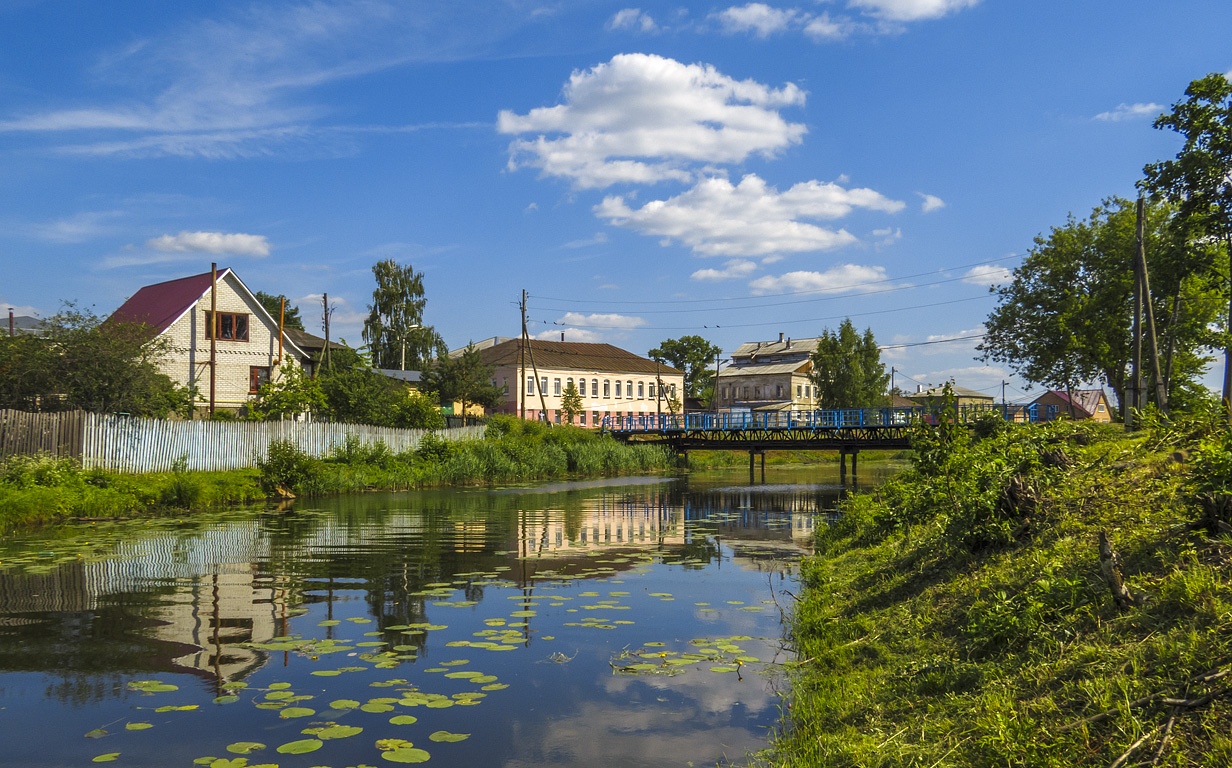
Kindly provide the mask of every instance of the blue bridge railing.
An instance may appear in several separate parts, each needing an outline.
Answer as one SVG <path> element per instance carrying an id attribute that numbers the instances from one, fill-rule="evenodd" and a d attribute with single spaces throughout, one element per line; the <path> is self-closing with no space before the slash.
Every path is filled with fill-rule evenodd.
<path id="1" fill-rule="evenodd" d="M 899 407 L 797 410 L 764 412 L 699 412 L 680 414 L 650 414 L 642 416 L 604 416 L 601 427 L 614 432 L 671 432 L 697 430 L 802 429 L 838 429 L 842 428 L 903 426 L 918 422 L 935 423 L 943 419 L 955 419 L 961 423 L 968 423 L 987 414 L 995 414 L 1006 420 L 1035 422 L 1045 417 L 1036 406 L 966 405 L 953 410 L 925 407 Z"/>

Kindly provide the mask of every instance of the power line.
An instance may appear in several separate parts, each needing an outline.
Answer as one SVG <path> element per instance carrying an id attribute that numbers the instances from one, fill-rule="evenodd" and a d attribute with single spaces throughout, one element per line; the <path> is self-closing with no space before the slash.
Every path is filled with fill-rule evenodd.
<path id="1" fill-rule="evenodd" d="M 985 338 L 986 334 L 973 335 L 925 341 L 921 342 L 908 343 L 889 345 L 879 345 L 878 349 L 883 350 L 898 349 L 938 344 L 950 343 L 960 341 Z"/>

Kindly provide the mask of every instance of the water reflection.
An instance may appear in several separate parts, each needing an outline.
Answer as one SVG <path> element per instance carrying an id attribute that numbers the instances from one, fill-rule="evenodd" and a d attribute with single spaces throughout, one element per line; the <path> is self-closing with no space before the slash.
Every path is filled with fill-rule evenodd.
<path id="1" fill-rule="evenodd" d="M 740 486 L 717 478 L 688 480 L 556 485 L 542 489 L 496 492 L 477 490 L 355 496 L 290 509 L 228 514 L 212 520 L 142 522 L 63 529 L 6 543 L 0 559 L 0 707 L 31 743 L 15 746 L 10 758 L 29 765 L 61 764 L 122 748 L 127 765 L 167 765 L 166 738 L 188 759 L 215 753 L 250 730 L 273 744 L 301 736 L 274 711 L 261 710 L 255 692 L 277 678 L 324 699 L 371 696 L 366 687 L 393 673 L 410 688 L 440 686 L 437 663 L 459 653 L 510 688 L 486 694 L 482 719 L 433 711 L 433 727 L 477 734 L 471 741 L 431 747 L 451 764 L 664 765 L 713 760 L 759 748 L 777 716 L 776 692 L 765 662 L 781 658 L 782 611 L 776 595 L 789 586 L 817 519 L 842 492 L 836 485 Z M 652 642 L 666 659 L 699 650 L 688 642 L 702 636 L 745 637 L 740 651 L 758 660 L 737 676 L 711 673 L 704 659 L 682 665 L 671 675 L 613 675 L 612 658 L 624 649 Z M 173 703 L 203 707 L 159 725 L 160 740 L 132 732 L 109 736 L 106 750 L 80 736 L 104 723 L 138 717 L 128 681 L 184 677 Z M 389 737 L 375 720 L 346 750 L 330 741 L 313 759 L 279 756 L 283 766 L 380 760 L 371 738 Z M 326 664 L 355 663 L 351 677 L 314 677 Z M 344 663 L 325 655 L 329 641 L 348 644 Z M 240 699 L 229 706 L 206 706 L 219 697 Z M 252 696 L 235 696 L 239 682 L 251 686 Z"/>

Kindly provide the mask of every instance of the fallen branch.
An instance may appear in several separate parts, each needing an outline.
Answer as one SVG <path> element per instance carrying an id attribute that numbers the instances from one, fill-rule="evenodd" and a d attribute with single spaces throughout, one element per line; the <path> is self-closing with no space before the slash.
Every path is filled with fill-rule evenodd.
<path id="1" fill-rule="evenodd" d="M 1117 553 L 1113 550 L 1105 532 L 1101 531 L 1099 535 L 1099 551 L 1101 572 L 1111 591 L 1116 605 L 1122 610 L 1141 605 L 1146 600 L 1142 595 L 1135 597 L 1125 584 L 1119 560 Z"/>
<path id="2" fill-rule="evenodd" d="M 1111 764 L 1109 768 L 1121 768 L 1136 751 L 1150 738 L 1154 735 L 1155 731 L 1149 731 L 1135 742 Z"/>

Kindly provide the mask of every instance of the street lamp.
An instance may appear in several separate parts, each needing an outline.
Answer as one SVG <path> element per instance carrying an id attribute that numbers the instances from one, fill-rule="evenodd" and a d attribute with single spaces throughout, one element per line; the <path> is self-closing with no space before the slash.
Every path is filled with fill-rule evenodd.
<path id="1" fill-rule="evenodd" d="M 400 370 L 404 371 L 406 370 L 405 363 L 405 350 L 407 334 L 409 331 L 421 328 L 421 325 L 416 324 L 409 326 L 403 330 L 401 337 L 401 349 Z"/>

